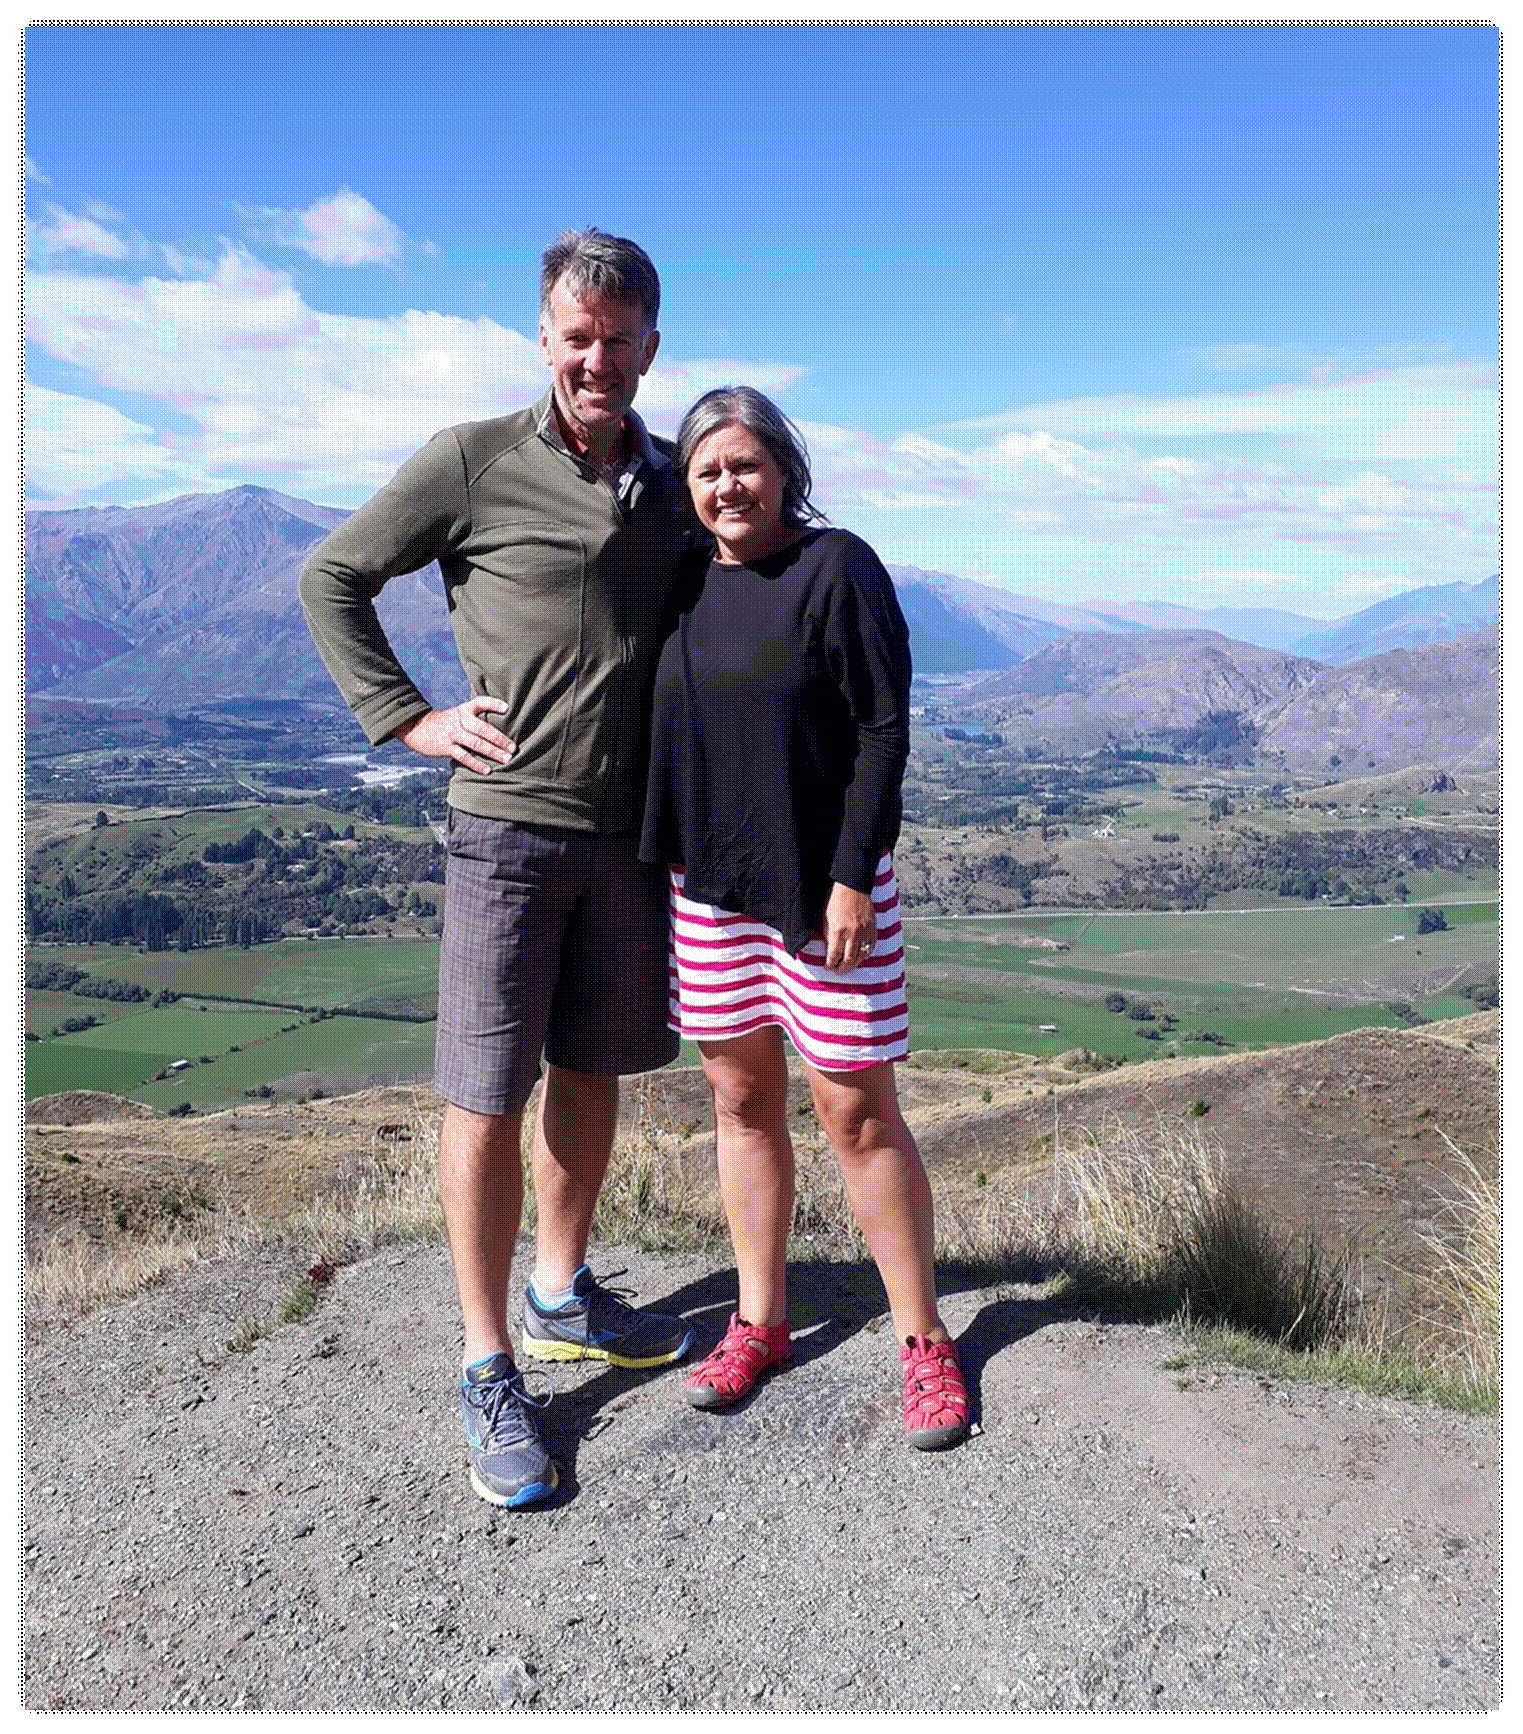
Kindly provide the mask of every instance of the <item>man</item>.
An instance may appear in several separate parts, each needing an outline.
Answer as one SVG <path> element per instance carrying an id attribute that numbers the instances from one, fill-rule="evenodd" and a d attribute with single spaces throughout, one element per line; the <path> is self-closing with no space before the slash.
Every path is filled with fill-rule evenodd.
<path id="1" fill-rule="evenodd" d="M 443 431 L 314 551 L 301 576 L 301 597 L 318 650 L 372 743 L 394 737 L 424 756 L 452 759 L 435 1081 L 446 1102 L 439 1143 L 439 1187 L 465 1328 L 461 1399 L 474 1491 L 493 1504 L 522 1506 L 551 1496 L 558 1480 L 514 1359 L 507 1318 L 510 1266 L 523 1203 L 520 1129 L 543 1049 L 545 1069 L 531 1156 L 537 1211 L 536 1263 L 524 1305 L 524 1349 L 545 1359 L 597 1356 L 622 1366 L 651 1367 L 680 1359 L 693 1339 L 684 1320 L 634 1309 L 592 1277 L 585 1260 L 593 1212 L 612 1149 L 620 1074 L 647 1071 L 674 1058 L 678 1041 L 667 1026 L 665 875 L 637 862 L 653 666 L 672 621 L 678 536 L 675 470 L 631 407 L 658 348 L 659 278 L 640 247 L 593 229 L 561 235 L 542 259 L 539 334 L 552 388 L 532 409 Z M 438 560 L 455 636 L 473 697 L 435 710 L 403 671 L 380 626 L 373 601 L 386 580 Z"/>

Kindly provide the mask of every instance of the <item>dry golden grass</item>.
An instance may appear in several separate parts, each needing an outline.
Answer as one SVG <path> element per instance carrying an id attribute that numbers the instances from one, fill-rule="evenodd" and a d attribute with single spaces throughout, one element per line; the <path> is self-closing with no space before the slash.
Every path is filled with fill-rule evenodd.
<path id="1" fill-rule="evenodd" d="M 1480 1408 L 1495 1404 L 1499 1361 L 1499 1188 L 1456 1148 L 1467 1179 L 1438 1232 L 1422 1237 L 1432 1259 L 1433 1312 L 1421 1331 L 1388 1335 L 1378 1314 L 1355 1306 L 1348 1262 L 1326 1255 L 1311 1235 L 1289 1240 L 1268 1230 L 1236 1192 L 1219 1151 L 1197 1130 L 1159 1124 L 1148 1130 L 1115 1121 L 1066 1145 L 1054 1130 L 1052 1154 L 1039 1172 L 1029 1163 L 998 1168 L 992 1183 L 937 1198 L 937 1259 L 986 1281 L 1045 1282 L 1091 1304 L 1256 1335 L 1259 1341 L 1305 1351 L 1332 1375 L 1419 1393 L 1434 1386 Z M 421 1105 L 406 1125 L 380 1138 L 343 1188 L 260 1214 L 224 1198 L 151 1229 L 106 1237 L 69 1225 L 30 1248 L 23 1272 L 28 1331 L 162 1282 L 195 1263 L 259 1247 L 290 1246 L 295 1270 L 345 1263 L 387 1244 L 443 1237 L 437 1198 L 437 1122 Z M 638 1088 L 601 1197 L 593 1232 L 599 1240 L 650 1251 L 693 1250 L 731 1255 L 710 1159 L 694 1163 L 692 1138 L 669 1128 L 652 1093 Z M 868 1253 L 848 1207 L 841 1176 L 810 1111 L 794 1120 L 798 1181 L 790 1256 L 799 1262 L 866 1261 Z M 532 1187 L 525 1200 L 524 1228 L 533 1229 Z"/>
<path id="2" fill-rule="evenodd" d="M 419 1116 L 404 1139 L 376 1143 L 369 1162 L 349 1186 L 262 1211 L 222 1196 L 152 1226 L 105 1236 L 71 1223 L 42 1237 L 27 1249 L 23 1274 L 24 1314 L 28 1331 L 83 1314 L 165 1280 L 195 1263 L 229 1257 L 262 1246 L 285 1243 L 300 1252 L 302 1266 L 340 1264 L 387 1244 L 441 1236 L 436 1184 L 437 1128 Z"/>
<path id="3" fill-rule="evenodd" d="M 1420 1236 L 1433 1261 L 1431 1283 L 1435 1306 L 1421 1323 L 1426 1356 L 1480 1391 L 1497 1391 L 1500 1374 L 1500 1182 L 1481 1170 L 1471 1156 L 1450 1143 L 1463 1175 L 1457 1198 L 1440 1204 L 1441 1231 Z"/>
<path id="4" fill-rule="evenodd" d="M 199 1237 L 158 1235 L 138 1241 L 114 1243 L 108 1250 L 77 1225 L 71 1224 L 49 1236 L 38 1251 L 27 1253 L 23 1275 L 23 1309 L 28 1329 L 85 1314 L 104 1303 L 143 1290 L 178 1273 L 209 1254 Z"/>

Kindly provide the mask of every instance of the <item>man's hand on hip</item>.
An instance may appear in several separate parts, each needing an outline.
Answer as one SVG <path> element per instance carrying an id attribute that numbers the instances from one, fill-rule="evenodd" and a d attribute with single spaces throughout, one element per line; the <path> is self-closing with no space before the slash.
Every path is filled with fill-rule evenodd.
<path id="1" fill-rule="evenodd" d="M 422 756 L 449 759 L 482 775 L 510 762 L 517 749 L 515 742 L 483 720 L 490 712 L 505 716 L 508 707 L 500 700 L 482 694 L 449 709 L 428 711 L 394 731 L 394 738 Z"/>

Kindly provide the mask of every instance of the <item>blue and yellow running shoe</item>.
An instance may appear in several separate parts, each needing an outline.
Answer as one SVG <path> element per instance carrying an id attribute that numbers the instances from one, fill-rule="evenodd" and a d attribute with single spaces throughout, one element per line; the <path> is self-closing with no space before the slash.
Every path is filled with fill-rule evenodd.
<path id="1" fill-rule="evenodd" d="M 642 1368 L 664 1365 L 680 1359 L 692 1345 L 694 1330 L 681 1318 L 631 1306 L 624 1297 L 632 1291 L 612 1289 L 583 1264 L 574 1275 L 569 1299 L 553 1306 L 541 1301 L 531 1281 L 526 1288 L 522 1342 L 525 1352 L 546 1360 L 601 1359 L 619 1367 Z M 623 1270 L 610 1273 L 610 1278 L 625 1274 Z"/>
<path id="2" fill-rule="evenodd" d="M 539 1397 L 529 1395 L 511 1354 L 500 1352 L 467 1367 L 460 1380 L 460 1406 L 466 1434 L 472 1488 L 483 1499 L 498 1506 L 521 1507 L 550 1498 L 558 1486 L 558 1472 L 541 1439 L 534 1411 L 549 1404 L 551 1392 Z"/>

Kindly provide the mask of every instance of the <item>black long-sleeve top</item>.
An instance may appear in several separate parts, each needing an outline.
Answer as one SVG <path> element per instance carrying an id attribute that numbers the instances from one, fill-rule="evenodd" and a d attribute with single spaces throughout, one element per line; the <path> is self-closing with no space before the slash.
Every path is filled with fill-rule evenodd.
<path id="1" fill-rule="evenodd" d="M 908 632 L 891 580 L 870 546 L 848 531 L 823 528 L 752 564 L 710 563 L 698 599 L 662 649 L 655 686 L 651 761 L 641 851 L 644 860 L 684 867 L 686 895 L 775 926 L 794 955 L 821 928 L 826 900 L 835 881 L 870 893 L 880 856 L 897 841 L 908 741 L 910 662 Z"/>

